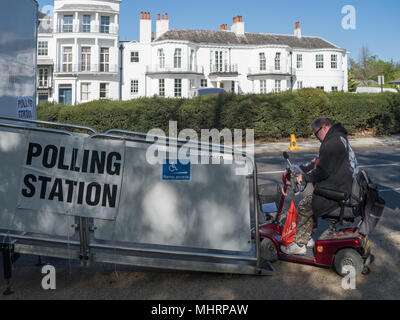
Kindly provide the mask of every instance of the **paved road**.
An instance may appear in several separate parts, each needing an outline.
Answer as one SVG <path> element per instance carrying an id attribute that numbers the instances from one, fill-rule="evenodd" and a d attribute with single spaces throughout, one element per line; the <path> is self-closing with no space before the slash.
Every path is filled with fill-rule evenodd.
<path id="1" fill-rule="evenodd" d="M 379 184 L 383 196 L 387 202 L 387 208 L 383 218 L 376 231 L 371 238 L 373 249 L 376 259 L 370 275 L 358 277 L 355 290 L 346 291 L 341 287 L 342 279 L 331 270 L 280 261 L 274 264 L 277 273 L 271 277 L 263 277 L 215 274 L 184 272 L 175 272 L 140 270 L 130 267 L 102 264 L 97 264 L 89 269 L 81 268 L 77 262 L 49 258 L 45 261 L 55 266 L 57 271 L 57 289 L 53 291 L 44 291 L 41 287 L 42 274 L 40 268 L 34 266 L 37 258 L 25 255 L 15 264 L 13 280 L 14 295 L 9 297 L 0 296 L 0 299 L 144 299 L 166 299 L 181 300 L 192 299 L 196 300 L 223 299 L 265 300 L 270 299 L 400 299 L 400 269 L 398 265 L 400 258 L 400 226 L 399 221 L 400 209 L 400 146 L 356 148 L 359 163 L 366 168 L 375 182 Z M 260 174 L 259 183 L 278 183 L 284 164 L 279 153 L 256 155 Z M 293 153 L 292 160 L 299 163 L 314 156 L 314 151 Z M 4 281 L 0 275 L 0 292 L 6 287 Z"/>

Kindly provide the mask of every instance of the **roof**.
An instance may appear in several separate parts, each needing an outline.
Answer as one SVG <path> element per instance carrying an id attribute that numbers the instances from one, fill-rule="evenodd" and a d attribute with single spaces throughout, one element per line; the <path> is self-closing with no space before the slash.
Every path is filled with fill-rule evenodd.
<path id="1" fill-rule="evenodd" d="M 45 33 L 50 34 L 53 32 L 53 21 L 51 17 L 44 13 L 39 11 L 38 14 L 39 23 L 38 28 L 38 33 L 41 34 Z"/>
<path id="2" fill-rule="evenodd" d="M 40 11 L 38 11 L 38 19 L 43 19 L 50 18 L 48 15 Z"/>
<path id="3" fill-rule="evenodd" d="M 113 10 L 111 6 L 103 5 L 92 5 L 88 4 L 84 5 L 74 4 L 65 4 L 60 8 L 56 10 L 59 11 L 87 11 L 106 12 L 118 12 L 114 10 Z"/>
<path id="4" fill-rule="evenodd" d="M 293 48 L 312 49 L 338 49 L 340 48 L 319 37 L 303 37 L 299 39 L 295 36 L 270 34 L 252 33 L 246 33 L 243 35 L 237 35 L 233 32 L 229 31 L 216 31 L 194 30 L 169 30 L 154 41 L 173 40 L 180 40 L 189 41 L 195 43 L 227 44 L 230 45 L 286 45 Z"/>

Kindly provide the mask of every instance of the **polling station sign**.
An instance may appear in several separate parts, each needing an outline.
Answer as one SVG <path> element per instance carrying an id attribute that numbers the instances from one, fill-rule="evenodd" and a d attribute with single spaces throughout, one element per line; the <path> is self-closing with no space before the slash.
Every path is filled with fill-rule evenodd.
<path id="1" fill-rule="evenodd" d="M 104 140 L 97 140 L 79 136 L 46 136 L 32 133 L 27 136 L 23 161 L 23 166 L 17 208 L 51 212 L 76 216 L 92 217 L 100 219 L 111 220 L 115 219 L 119 204 L 124 164 L 125 145 L 124 141 Z"/>

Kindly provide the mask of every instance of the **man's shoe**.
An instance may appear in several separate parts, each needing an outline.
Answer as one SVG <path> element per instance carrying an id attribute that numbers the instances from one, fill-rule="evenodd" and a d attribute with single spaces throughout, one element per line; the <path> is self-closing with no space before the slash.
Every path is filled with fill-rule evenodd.
<path id="1" fill-rule="evenodd" d="M 315 246 L 315 242 L 312 237 L 308 242 L 306 246 L 308 248 L 312 248 Z"/>
<path id="2" fill-rule="evenodd" d="M 307 253 L 307 249 L 305 245 L 300 245 L 294 242 L 292 244 L 287 247 L 281 246 L 281 251 L 286 254 L 289 255 L 304 255 Z"/>

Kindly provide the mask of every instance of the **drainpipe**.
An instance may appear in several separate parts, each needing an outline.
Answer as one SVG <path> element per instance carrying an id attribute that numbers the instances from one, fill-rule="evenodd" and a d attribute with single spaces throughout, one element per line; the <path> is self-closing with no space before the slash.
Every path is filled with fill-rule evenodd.
<path id="1" fill-rule="evenodd" d="M 294 52 L 290 51 L 291 65 L 291 91 L 293 90 L 294 82 L 293 67 L 293 53 Z"/>
<path id="2" fill-rule="evenodd" d="M 123 75 L 123 53 L 124 47 L 122 43 L 121 43 L 119 47 L 120 53 L 120 68 L 119 73 L 120 71 L 119 89 L 119 99 L 121 102 L 122 98 L 122 93 Z"/>

